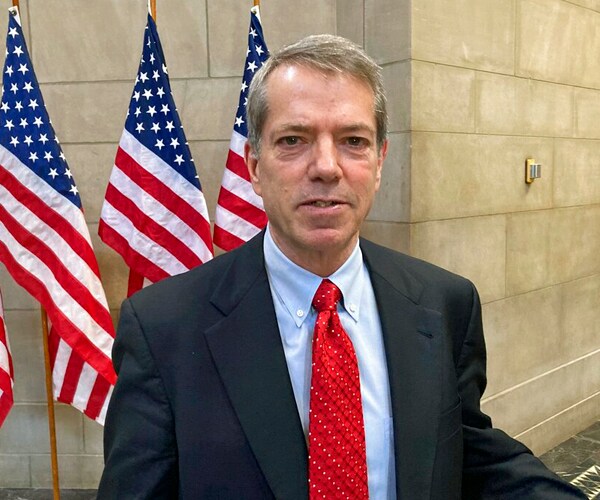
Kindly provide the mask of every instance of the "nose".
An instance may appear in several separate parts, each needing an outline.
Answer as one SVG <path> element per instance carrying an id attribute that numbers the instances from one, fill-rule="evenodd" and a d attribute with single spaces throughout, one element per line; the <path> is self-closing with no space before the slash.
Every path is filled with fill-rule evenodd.
<path id="1" fill-rule="evenodd" d="M 335 142 L 330 138 L 321 138 L 314 143 L 309 168 L 309 175 L 312 180 L 320 180 L 328 182 L 339 179 L 342 173 L 341 167 L 339 161 L 340 160 Z"/>

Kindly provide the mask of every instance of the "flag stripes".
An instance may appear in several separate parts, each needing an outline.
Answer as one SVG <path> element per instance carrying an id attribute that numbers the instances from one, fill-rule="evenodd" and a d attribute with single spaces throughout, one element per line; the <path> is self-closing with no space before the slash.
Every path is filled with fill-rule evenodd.
<path id="1" fill-rule="evenodd" d="M 1 427 L 13 404 L 13 387 L 14 373 L 4 318 L 4 313 L 1 293 L 0 296 L 0 425 Z"/>

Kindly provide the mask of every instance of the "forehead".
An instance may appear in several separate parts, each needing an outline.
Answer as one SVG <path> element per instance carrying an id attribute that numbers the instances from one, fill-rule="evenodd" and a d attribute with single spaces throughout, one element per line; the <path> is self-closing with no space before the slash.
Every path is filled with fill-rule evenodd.
<path id="1" fill-rule="evenodd" d="M 268 77 L 265 84 L 267 111 L 267 120 L 274 117 L 269 115 L 293 111 L 303 114 L 303 105 L 308 110 L 310 105 L 314 105 L 311 112 L 323 112 L 332 107 L 336 112 L 341 107 L 358 112 L 375 116 L 375 98 L 373 90 L 367 82 L 347 72 L 318 68 L 307 65 L 286 65 L 276 67 Z"/>

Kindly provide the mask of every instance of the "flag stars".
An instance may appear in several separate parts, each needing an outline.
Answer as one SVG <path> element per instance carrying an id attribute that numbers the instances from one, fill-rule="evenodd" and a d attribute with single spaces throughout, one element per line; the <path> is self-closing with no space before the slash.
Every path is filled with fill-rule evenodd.
<path id="1" fill-rule="evenodd" d="M 165 93 L 163 88 L 161 87 L 160 86 L 157 90 L 157 94 L 162 100 L 162 98 Z"/>
<path id="2" fill-rule="evenodd" d="M 252 27 L 249 32 L 249 33 L 254 39 L 257 35 L 257 32 Z"/>
<path id="3" fill-rule="evenodd" d="M 30 99 L 30 101 L 28 107 L 31 107 L 34 111 L 38 106 L 39 108 L 39 104 L 37 103 L 37 99 Z"/>
<path id="4" fill-rule="evenodd" d="M 177 138 L 175 137 L 176 138 L 172 138 L 170 144 L 173 148 L 177 148 L 175 147 L 179 146 L 179 142 Z"/>
<path id="5" fill-rule="evenodd" d="M 0 108 L 2 111 L 6 112 L 10 110 L 10 108 L 7 102 L 3 102 Z"/>
<path id="6" fill-rule="evenodd" d="M 180 167 L 181 163 L 184 163 L 183 155 L 176 155 L 174 162 L 177 163 Z"/>
<path id="7" fill-rule="evenodd" d="M 144 83 L 148 80 L 147 72 L 141 72 L 139 77 L 143 84 Z"/>
<path id="8" fill-rule="evenodd" d="M 40 134 L 38 141 L 45 145 L 46 142 L 48 142 L 47 134 Z"/>
<path id="9" fill-rule="evenodd" d="M 9 131 L 13 129 L 11 128 L 14 128 L 14 126 L 12 122 L 12 120 L 7 120 L 4 126 L 6 129 L 7 127 Z"/>
<path id="10" fill-rule="evenodd" d="M 155 60 L 155 57 L 153 53 L 152 52 L 149 59 L 151 64 L 154 64 Z"/>
<path id="11" fill-rule="evenodd" d="M 69 192 L 76 196 L 78 194 L 78 190 L 76 186 L 73 184 L 72 183 L 70 190 L 69 188 Z"/>
<path id="12" fill-rule="evenodd" d="M 241 116 L 237 117 L 236 116 L 235 122 L 235 126 L 240 127 L 241 127 L 244 122 L 243 117 Z"/>
<path id="13" fill-rule="evenodd" d="M 18 71 L 22 73 L 23 75 L 27 72 L 29 71 L 26 65 L 27 64 L 20 64 Z"/>
<path id="14" fill-rule="evenodd" d="M 164 141 L 161 139 L 157 139 L 157 141 L 155 145 L 155 147 L 159 149 L 160 152 L 164 146 Z"/>
<path id="15" fill-rule="evenodd" d="M 59 158 L 64 161 L 66 160 L 66 158 L 63 152 L 61 151 L 59 155 Z"/>
<path id="16" fill-rule="evenodd" d="M 149 89 L 145 89 L 143 93 L 143 96 L 148 100 L 153 96 L 152 91 Z"/>
<path id="17" fill-rule="evenodd" d="M 242 93 L 245 92 L 248 87 L 248 86 L 245 81 L 243 81 L 241 87 L 241 91 Z"/>
<path id="18" fill-rule="evenodd" d="M 15 46 L 15 49 L 13 50 L 13 54 L 15 54 L 19 57 L 23 54 L 23 50 L 22 50 L 21 46 Z"/>
<path id="19" fill-rule="evenodd" d="M 257 44 L 255 51 L 256 49 L 256 53 L 260 56 L 264 53 L 262 46 L 258 45 Z"/>
<path id="20" fill-rule="evenodd" d="M 251 71 L 253 73 L 257 70 L 257 66 L 255 62 L 254 61 L 250 61 L 248 65 L 247 70 Z"/>
<path id="21" fill-rule="evenodd" d="M 159 123 L 155 122 L 153 122 L 151 129 L 153 132 L 158 133 L 158 132 L 160 129 Z"/>
<path id="22" fill-rule="evenodd" d="M 145 130 L 143 126 L 143 123 L 139 122 L 141 123 L 137 123 L 136 127 L 136 131 L 139 133 L 140 133 Z"/>
<path id="23" fill-rule="evenodd" d="M 7 66 L 5 72 L 9 75 L 7 76 L 11 77 L 13 72 L 12 66 Z"/>
<path id="24" fill-rule="evenodd" d="M 16 83 L 15 83 L 11 84 L 10 92 L 11 90 L 15 95 L 18 91 L 18 87 Z"/>
<path id="25" fill-rule="evenodd" d="M 34 152 L 31 152 L 29 156 L 29 161 L 30 159 L 33 163 L 34 162 L 39 159 L 38 158 L 37 154 L 34 150 Z"/>
<path id="26" fill-rule="evenodd" d="M 162 68 L 163 72 L 166 74 L 168 74 L 167 66 L 164 64 L 163 63 Z"/>
<path id="27" fill-rule="evenodd" d="M 156 71 L 153 71 L 153 74 L 152 78 L 156 81 L 158 81 L 160 77 L 158 70 L 154 70 Z"/>
<path id="28" fill-rule="evenodd" d="M 18 100 L 15 104 L 15 109 L 16 109 L 20 112 L 23 108 L 22 103 L 19 101 Z"/>
<path id="29" fill-rule="evenodd" d="M 11 27 L 13 28 L 10 28 L 8 35 L 12 37 L 14 40 L 14 37 L 18 35 L 17 29 L 15 27 Z"/>
<path id="30" fill-rule="evenodd" d="M 163 104 L 161 108 L 161 112 L 166 116 L 170 111 L 168 104 Z"/>
<path id="31" fill-rule="evenodd" d="M 24 128 L 27 127 L 28 123 L 26 118 L 22 118 L 20 121 L 20 126 Z"/>
<path id="32" fill-rule="evenodd" d="M 54 179 L 59 175 L 56 168 L 50 168 L 49 173 L 48 175 Z"/>
<path id="33" fill-rule="evenodd" d="M 19 143 L 18 138 L 16 137 L 11 136 L 10 144 L 14 147 L 16 147 Z"/>
<path id="34" fill-rule="evenodd" d="M 175 128 L 172 121 L 167 121 L 166 124 L 165 128 L 170 132 Z"/>
<path id="35" fill-rule="evenodd" d="M 147 111 L 147 115 L 148 114 L 152 117 L 157 113 L 156 108 L 155 106 L 149 106 Z"/>
<path id="36" fill-rule="evenodd" d="M 33 142 L 33 140 L 31 136 L 27 136 L 26 134 L 24 141 L 27 145 L 29 147 Z"/>
<path id="37" fill-rule="evenodd" d="M 32 91 L 33 90 L 33 86 L 32 86 L 31 82 L 26 82 L 24 85 L 23 90 L 26 90 L 28 93 Z"/>
<path id="38" fill-rule="evenodd" d="M 72 179 L 73 176 L 69 168 L 66 168 L 64 174 L 67 178 Z"/>
<path id="39" fill-rule="evenodd" d="M 136 109 L 134 113 L 134 114 L 137 119 L 141 113 L 141 109 L 140 107 L 136 107 Z"/>
<path id="40" fill-rule="evenodd" d="M 36 117 L 33 123 L 35 125 L 39 128 L 42 124 L 43 126 L 43 121 L 42 121 L 41 117 Z"/>
<path id="41" fill-rule="evenodd" d="M 139 91 L 135 91 L 133 95 L 133 99 L 137 100 L 136 101 L 136 102 L 139 101 L 140 97 L 140 93 Z"/>
<path id="42" fill-rule="evenodd" d="M 50 151 L 46 151 L 44 154 L 44 160 L 45 158 L 48 162 L 52 160 L 53 158 L 53 157 Z"/>

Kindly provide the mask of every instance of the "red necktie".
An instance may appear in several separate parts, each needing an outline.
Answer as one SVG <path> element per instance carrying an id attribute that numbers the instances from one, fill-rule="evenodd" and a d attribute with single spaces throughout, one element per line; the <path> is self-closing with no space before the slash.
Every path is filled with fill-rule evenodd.
<path id="1" fill-rule="evenodd" d="M 312 348 L 312 374 L 310 394 L 309 437 L 309 488 L 311 500 L 335 498 L 368 499 L 365 437 L 358 366 L 355 352 L 351 341 L 341 324 L 336 305 L 342 296 L 340 290 L 330 280 L 323 280 L 314 297 L 312 305 L 318 313 L 315 326 Z"/>

